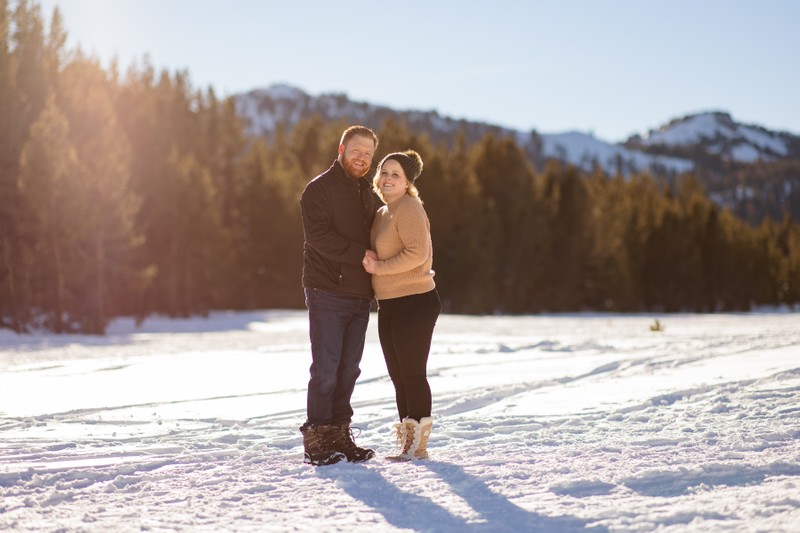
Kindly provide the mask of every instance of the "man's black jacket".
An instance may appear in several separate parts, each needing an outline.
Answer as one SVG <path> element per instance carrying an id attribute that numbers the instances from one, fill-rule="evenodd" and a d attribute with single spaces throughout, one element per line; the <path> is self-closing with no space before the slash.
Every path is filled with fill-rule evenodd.
<path id="1" fill-rule="evenodd" d="M 329 169 L 309 182 L 302 195 L 300 200 L 305 239 L 302 283 L 304 288 L 317 288 L 349 296 L 371 299 L 374 295 L 371 283 L 371 275 L 364 270 L 362 263 L 366 250 L 370 247 L 370 229 L 376 211 L 382 204 L 372 189 L 370 182 L 366 178 L 355 179 L 348 177 L 337 159 Z"/>

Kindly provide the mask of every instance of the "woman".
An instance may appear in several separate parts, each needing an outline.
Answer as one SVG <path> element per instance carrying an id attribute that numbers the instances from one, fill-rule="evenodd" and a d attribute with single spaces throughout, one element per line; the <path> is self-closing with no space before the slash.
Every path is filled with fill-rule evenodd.
<path id="1" fill-rule="evenodd" d="M 395 460 L 427 459 L 427 442 L 432 428 L 431 403 L 431 392 L 426 373 L 433 330 L 441 308 L 433 277 L 430 225 L 415 183 L 423 168 L 422 159 L 416 151 L 389 153 L 379 164 L 373 183 L 376 192 L 386 204 L 378 210 L 371 228 L 371 245 L 377 256 L 367 254 L 363 262 L 365 269 L 372 274 L 372 282 L 378 304 L 378 332 L 388 371 L 396 392 L 396 400 L 400 422 L 395 427 L 401 448 L 399 454 L 388 458 Z"/>

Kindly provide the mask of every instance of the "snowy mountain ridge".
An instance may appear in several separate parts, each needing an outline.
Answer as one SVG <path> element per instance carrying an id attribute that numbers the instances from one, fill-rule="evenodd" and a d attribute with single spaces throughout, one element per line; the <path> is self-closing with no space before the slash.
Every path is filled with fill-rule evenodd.
<path id="1" fill-rule="evenodd" d="M 681 173 L 690 171 L 694 168 L 694 164 L 691 160 L 677 157 L 654 155 L 637 150 L 630 149 L 620 144 L 609 143 L 584 132 L 573 131 L 559 134 L 539 134 L 542 145 L 541 155 L 546 159 L 557 159 L 574 165 L 586 171 L 591 171 L 598 163 L 606 172 L 626 174 L 632 172 L 650 170 L 659 173 L 666 171 L 674 173 Z"/>
<path id="2" fill-rule="evenodd" d="M 693 145 L 703 145 L 709 153 L 718 155 L 730 161 L 745 163 L 750 163 L 759 160 L 773 160 L 791 156 L 792 152 L 792 145 L 798 143 L 798 137 L 784 132 L 775 132 L 759 126 L 736 123 L 728 112 L 715 111 L 687 116 L 674 120 L 655 130 L 651 130 L 643 135 L 632 137 L 627 144 L 635 146 L 677 148 Z"/>
<path id="3" fill-rule="evenodd" d="M 640 135 L 635 135 L 623 143 L 611 143 L 584 132 L 544 133 L 535 131 L 525 132 L 488 124 L 442 116 L 435 111 L 397 110 L 384 106 L 350 100 L 345 94 L 333 93 L 314 96 L 288 84 L 277 84 L 234 96 L 239 114 L 243 117 L 248 133 L 255 135 L 272 135 L 280 123 L 290 128 L 302 119 L 317 115 L 326 120 L 346 119 L 352 123 L 361 123 L 378 128 L 387 117 L 406 122 L 414 130 L 427 132 L 433 139 L 451 140 L 458 130 L 464 130 L 469 141 L 476 141 L 489 132 L 513 136 L 537 164 L 548 159 L 557 159 L 591 172 L 598 164 L 608 173 L 628 175 L 634 172 L 650 171 L 657 174 L 678 174 L 693 170 L 697 163 L 689 148 L 701 147 L 704 153 L 723 161 L 750 163 L 761 160 L 770 161 L 800 155 L 800 137 L 788 133 L 771 131 L 759 126 L 741 124 L 734 121 L 730 114 L 718 111 L 700 113 L 676 119 L 663 126 Z"/>
<path id="4" fill-rule="evenodd" d="M 426 131 L 452 133 L 460 125 L 468 124 L 464 121 L 439 116 L 435 111 L 419 111 L 413 110 L 397 111 L 385 106 L 351 101 L 345 94 L 331 93 L 314 96 L 310 95 L 299 89 L 285 84 L 276 84 L 264 89 L 258 89 L 234 96 L 238 111 L 245 121 L 248 133 L 255 135 L 270 135 L 274 133 L 279 122 L 291 128 L 300 120 L 315 115 L 319 115 L 328 120 L 346 119 L 353 123 L 363 123 L 376 129 L 385 118 L 403 116 L 412 127 L 424 127 Z M 516 133 L 511 130 L 503 130 L 509 133 Z M 495 130 L 503 129 L 487 126 Z"/>

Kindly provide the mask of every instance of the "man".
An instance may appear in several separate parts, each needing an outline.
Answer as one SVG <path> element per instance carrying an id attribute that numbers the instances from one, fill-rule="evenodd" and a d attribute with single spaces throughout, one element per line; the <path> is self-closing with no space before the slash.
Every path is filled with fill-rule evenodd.
<path id="1" fill-rule="evenodd" d="M 380 203 L 365 175 L 369 172 L 378 142 L 377 136 L 366 126 L 351 126 L 344 131 L 338 149 L 338 156 L 329 169 L 309 182 L 301 197 L 302 218 L 305 237 L 303 275 L 302 279 L 309 316 L 312 359 L 307 398 L 307 418 L 301 429 L 304 442 L 304 462 L 316 465 L 332 464 L 344 459 L 354 462 L 366 461 L 374 456 L 374 450 L 356 447 L 350 427 L 353 412 L 350 402 L 356 380 L 360 374 L 360 367 L 373 292 L 370 275 L 363 268 L 362 261 L 375 252 L 369 251 L 371 223 Z"/>

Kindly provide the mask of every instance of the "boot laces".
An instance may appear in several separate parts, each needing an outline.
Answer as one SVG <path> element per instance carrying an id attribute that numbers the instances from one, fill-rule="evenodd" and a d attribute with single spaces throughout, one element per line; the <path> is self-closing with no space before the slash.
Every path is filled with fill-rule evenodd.
<path id="1" fill-rule="evenodd" d="M 350 428 L 346 431 L 341 431 L 341 442 L 344 448 L 345 448 L 349 451 L 357 450 L 358 447 L 355 443 L 355 435 L 353 430 L 354 429 Z M 360 436 L 360 429 L 359 434 Z"/>
<path id="2" fill-rule="evenodd" d="M 355 438 L 359 437 L 363 431 L 357 427 L 351 427 L 346 430 L 343 429 L 338 433 L 336 441 L 338 445 L 340 445 L 341 449 L 347 453 L 356 454 L 354 453 L 363 454 L 369 452 L 368 449 L 359 447 L 355 442 Z"/>
<path id="3" fill-rule="evenodd" d="M 396 444 L 401 453 L 407 453 L 413 443 L 414 433 L 414 427 L 404 423 L 400 423 L 395 426 L 396 434 L 395 432 Z"/>

